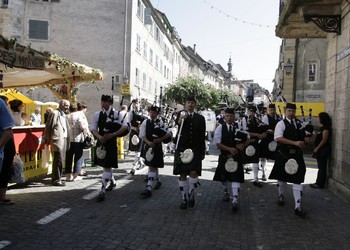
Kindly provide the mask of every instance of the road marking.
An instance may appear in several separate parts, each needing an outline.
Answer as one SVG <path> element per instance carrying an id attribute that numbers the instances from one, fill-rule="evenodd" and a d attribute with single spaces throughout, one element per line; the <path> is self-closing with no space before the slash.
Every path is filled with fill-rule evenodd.
<path id="1" fill-rule="evenodd" d="M 88 200 L 90 200 L 94 198 L 99 194 L 100 190 L 96 190 L 92 192 L 84 196 L 83 195 L 83 199 Z"/>
<path id="2" fill-rule="evenodd" d="M 4 241 L 0 241 L 0 249 L 4 248 L 9 245 L 11 244 L 11 242 L 6 240 L 2 240 Z"/>
<path id="3" fill-rule="evenodd" d="M 58 210 L 57 210 L 49 215 L 37 221 L 38 224 L 46 224 L 56 219 L 70 211 L 70 208 L 62 208 Z"/>

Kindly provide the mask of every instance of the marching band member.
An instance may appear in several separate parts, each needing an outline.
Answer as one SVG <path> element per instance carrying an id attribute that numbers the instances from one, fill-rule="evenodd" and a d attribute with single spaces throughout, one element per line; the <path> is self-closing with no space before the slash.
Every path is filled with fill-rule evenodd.
<path id="1" fill-rule="evenodd" d="M 146 190 L 140 194 L 146 198 L 152 195 L 152 190 L 155 179 L 156 183 L 153 189 L 159 189 L 161 185 L 159 178 L 159 168 L 164 168 L 164 155 L 162 143 L 170 138 L 171 141 L 172 134 L 164 126 L 163 122 L 158 117 L 160 110 L 160 108 L 156 106 L 151 106 L 149 110 L 149 119 L 144 120 L 141 125 L 140 132 L 140 138 L 142 138 L 144 142 L 144 146 L 142 150 L 142 154 L 145 159 L 145 163 L 149 168 Z M 164 131 L 160 134 L 161 130 Z"/>
<path id="2" fill-rule="evenodd" d="M 254 178 L 253 184 L 258 187 L 262 187 L 262 185 L 259 181 L 258 177 L 259 165 L 259 150 L 258 141 L 266 137 L 267 135 L 266 133 L 259 130 L 260 122 L 256 117 L 256 113 L 257 109 L 256 106 L 249 106 L 248 108 L 249 112 L 249 116 L 247 118 L 246 116 L 241 119 L 243 119 L 243 123 L 247 127 L 250 137 L 250 143 L 246 149 L 245 148 L 245 153 L 243 159 L 243 163 L 245 164 L 252 163 Z"/>
<path id="3" fill-rule="evenodd" d="M 177 134 L 177 145 L 175 151 L 173 175 L 180 175 L 178 184 L 182 195 L 182 199 L 180 207 L 182 209 L 186 209 L 188 204 L 189 207 L 194 207 L 195 203 L 195 196 L 194 189 L 199 186 L 198 176 L 201 176 L 202 165 L 202 161 L 205 157 L 205 138 L 206 124 L 203 116 L 195 112 L 196 104 L 196 100 L 194 96 L 189 96 L 186 98 L 185 107 L 186 111 L 179 112 L 178 120 L 177 121 L 180 127 Z"/>
<path id="4" fill-rule="evenodd" d="M 141 158 L 141 147 L 142 141 L 139 136 L 140 128 L 141 124 L 144 120 L 144 117 L 140 108 L 139 100 L 138 99 L 134 99 L 133 101 L 132 99 L 132 109 L 129 114 L 129 122 L 131 126 L 131 129 L 129 139 L 129 150 L 135 152 L 135 156 L 132 169 L 131 168 L 130 174 L 134 175 L 135 174 L 135 170 L 137 169 L 143 164 Z"/>
<path id="5" fill-rule="evenodd" d="M 102 182 L 102 187 L 100 192 L 97 197 L 98 201 L 103 201 L 105 198 L 105 191 L 110 191 L 116 187 L 116 182 L 113 175 L 113 168 L 118 168 L 117 147 L 116 141 L 116 137 L 125 136 L 129 131 L 126 117 L 127 113 L 122 115 L 112 107 L 113 101 L 113 96 L 106 95 L 102 95 L 101 99 L 101 103 L 102 111 L 95 112 L 91 125 L 91 131 L 98 140 L 96 147 L 95 164 L 103 167 Z M 108 186 L 106 185 L 110 182 Z M 98 150 L 101 148 L 101 151 Z"/>
<path id="6" fill-rule="evenodd" d="M 295 202 L 295 215 L 302 217 L 306 214 L 301 208 L 301 200 L 303 188 L 301 184 L 304 180 L 306 171 L 306 167 L 304 162 L 302 149 L 305 147 L 305 143 L 310 141 L 310 137 L 305 137 L 305 132 L 301 129 L 302 125 L 300 121 L 295 119 L 296 105 L 291 103 L 287 103 L 285 111 L 285 119 L 278 122 L 275 128 L 274 139 L 279 143 L 275 157 L 275 163 L 268 179 L 277 179 L 278 195 L 279 193 L 277 205 L 284 206 L 284 194 L 287 181 L 293 183 L 293 194 Z"/>
<path id="7" fill-rule="evenodd" d="M 267 159 L 275 160 L 275 155 L 277 143 L 274 139 L 274 132 L 277 122 L 281 121 L 280 117 L 276 114 L 276 108 L 275 104 L 271 103 L 268 108 L 268 114 L 264 115 L 262 119 L 262 122 L 267 125 L 268 125 L 267 136 L 261 140 L 259 144 L 260 156 L 260 165 L 262 169 L 262 180 L 266 182 L 266 177 L 265 173 L 266 169 L 266 165 Z"/>
<path id="8" fill-rule="evenodd" d="M 221 152 L 219 156 L 218 165 L 213 180 L 222 182 L 225 187 L 224 197 L 224 201 L 230 201 L 230 195 L 229 191 L 231 188 L 233 197 L 232 206 L 232 210 L 235 211 L 238 209 L 238 200 L 240 185 L 242 183 L 244 183 L 244 171 L 243 167 L 242 158 L 240 152 L 244 149 L 246 140 L 242 138 L 236 137 L 236 129 L 234 125 L 235 117 L 235 113 L 233 108 L 227 108 L 225 111 L 225 123 L 218 126 L 215 131 L 214 138 L 214 142 L 220 150 Z M 246 136 L 247 138 L 247 134 L 240 132 Z"/>

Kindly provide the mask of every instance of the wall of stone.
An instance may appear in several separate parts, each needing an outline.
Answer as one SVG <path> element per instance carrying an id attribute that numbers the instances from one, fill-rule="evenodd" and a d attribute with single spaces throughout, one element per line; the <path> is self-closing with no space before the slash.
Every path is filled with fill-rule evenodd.
<path id="1" fill-rule="evenodd" d="M 327 62 L 325 103 L 326 111 L 329 112 L 332 118 L 333 126 L 333 135 L 332 142 L 333 148 L 329 170 L 329 187 L 336 193 L 350 202 L 350 145 L 349 140 L 350 136 L 350 132 L 349 128 L 350 124 L 350 114 L 349 112 L 350 104 L 349 100 L 350 96 L 350 55 L 339 56 L 348 50 L 350 50 L 349 40 L 350 32 L 350 23 L 349 4 L 344 0 L 341 7 L 342 9 L 342 34 L 340 35 L 329 33 L 327 39 Z"/>

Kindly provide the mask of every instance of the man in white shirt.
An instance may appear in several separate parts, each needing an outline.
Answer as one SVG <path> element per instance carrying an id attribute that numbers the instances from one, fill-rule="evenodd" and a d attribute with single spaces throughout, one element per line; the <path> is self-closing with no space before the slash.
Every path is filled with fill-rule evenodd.
<path id="1" fill-rule="evenodd" d="M 32 125 L 35 126 L 40 125 L 41 123 L 41 109 L 40 107 L 36 107 L 35 110 L 35 112 L 30 115 L 30 120 L 32 121 Z"/>

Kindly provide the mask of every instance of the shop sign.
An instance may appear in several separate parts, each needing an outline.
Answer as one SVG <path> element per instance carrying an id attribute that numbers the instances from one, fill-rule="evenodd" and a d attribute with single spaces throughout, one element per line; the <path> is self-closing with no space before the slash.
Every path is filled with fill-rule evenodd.
<path id="1" fill-rule="evenodd" d="M 122 83 L 121 86 L 121 94 L 124 95 L 130 95 L 130 84 L 128 83 Z"/>
<path id="2" fill-rule="evenodd" d="M 28 53 L 18 53 L 1 48 L 0 49 L 0 62 L 10 67 L 14 67 L 30 69 L 44 69 L 45 65 L 45 61 L 44 57 L 38 56 L 34 56 Z"/>

